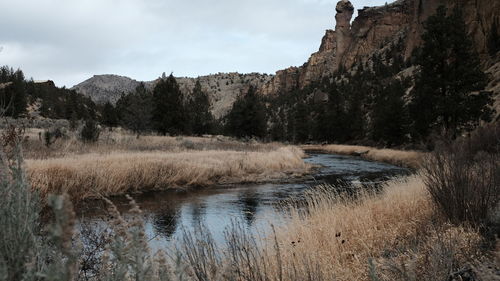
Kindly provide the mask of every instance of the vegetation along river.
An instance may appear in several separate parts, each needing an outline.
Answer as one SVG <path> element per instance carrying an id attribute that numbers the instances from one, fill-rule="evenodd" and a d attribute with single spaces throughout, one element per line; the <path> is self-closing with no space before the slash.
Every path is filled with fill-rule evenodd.
<path id="1" fill-rule="evenodd" d="M 306 191 L 314 188 L 323 183 L 339 185 L 351 184 L 366 185 L 366 188 L 373 188 L 393 177 L 408 174 L 409 170 L 392 165 L 364 160 L 360 157 L 315 153 L 309 153 L 306 162 L 319 166 L 313 174 L 297 181 L 284 183 L 248 184 L 232 186 L 219 186 L 197 190 L 181 191 L 170 191 L 141 194 L 133 196 L 141 208 L 147 234 L 150 239 L 150 246 L 154 249 L 171 245 L 171 242 L 181 238 L 185 231 L 190 231 L 195 227 L 202 225 L 210 232 L 218 243 L 224 242 L 224 230 L 234 222 L 243 223 L 251 233 L 260 235 L 269 230 L 271 224 L 278 225 L 283 222 L 287 215 L 279 206 L 286 200 L 293 198 L 299 198 Z M 95 201 L 86 204 L 79 215 L 81 223 L 95 229 L 101 229 L 106 228 L 106 208 L 104 203 Z M 126 198 L 114 198 L 113 201 L 125 218 L 131 214 L 126 213 L 130 207 Z"/>

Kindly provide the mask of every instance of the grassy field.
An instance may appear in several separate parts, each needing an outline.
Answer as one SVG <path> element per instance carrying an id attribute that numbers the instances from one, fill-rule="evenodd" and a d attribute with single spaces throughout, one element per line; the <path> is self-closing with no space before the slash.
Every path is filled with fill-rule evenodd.
<path id="1" fill-rule="evenodd" d="M 295 147 L 282 147 L 268 152 L 249 152 L 220 150 L 169 152 L 118 152 L 102 155 L 94 153 L 41 160 L 27 160 L 27 174 L 33 187 L 41 191 L 43 195 L 51 193 L 68 193 L 72 199 L 82 199 L 92 197 L 115 195 L 135 192 L 220 184 L 270 181 L 304 175 L 311 167 L 303 162 L 303 151 Z"/>
<path id="2" fill-rule="evenodd" d="M 68 193 L 73 200 L 145 191 L 206 186 L 216 184 L 260 182 L 291 178 L 303 175 L 309 172 L 312 167 L 303 161 L 304 153 L 299 147 L 287 146 L 276 143 L 265 144 L 257 142 L 240 142 L 224 137 L 189 137 L 143 136 L 139 138 L 119 131 L 104 133 L 97 143 L 83 143 L 74 136 L 58 139 L 48 147 L 39 139 L 37 130 L 29 130 L 23 146 L 26 159 L 27 175 L 33 187 L 40 191 L 43 196 L 52 193 Z"/>

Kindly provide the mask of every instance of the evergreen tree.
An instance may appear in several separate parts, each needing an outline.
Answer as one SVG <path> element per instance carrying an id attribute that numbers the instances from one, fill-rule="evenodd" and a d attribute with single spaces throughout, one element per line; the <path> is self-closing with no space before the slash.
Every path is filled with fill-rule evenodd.
<path id="1" fill-rule="evenodd" d="M 113 106 L 108 100 L 103 107 L 101 115 L 102 120 L 102 124 L 104 124 L 104 125 L 112 128 L 117 126 L 118 124 L 118 120 L 116 110 L 114 106 Z"/>
<path id="2" fill-rule="evenodd" d="M 472 43 L 466 33 L 466 27 L 459 9 L 455 9 L 448 17 L 445 6 L 439 6 L 436 15 L 430 17 L 425 24 L 426 31 L 423 35 L 424 44 L 421 53 L 420 63 L 421 69 L 413 92 L 410 107 L 411 118 L 414 122 L 413 127 L 413 134 L 416 138 L 425 139 L 433 130 L 443 128 L 455 135 L 464 130 L 469 130 L 476 126 L 480 120 L 490 120 L 492 112 L 488 105 L 492 104 L 491 94 L 484 92 L 477 92 L 483 90 L 486 85 L 487 78 L 481 70 L 478 55 L 474 52 Z"/>
<path id="3" fill-rule="evenodd" d="M 261 99 L 257 94 L 255 88 L 251 86 L 246 95 L 242 96 L 234 103 L 232 109 L 227 117 L 226 129 L 229 134 L 238 137 L 256 137 L 263 138 L 266 136 L 267 128 L 267 119 L 265 110 L 265 106 Z"/>
<path id="4" fill-rule="evenodd" d="M 26 87 L 26 83 L 23 72 L 20 70 L 15 71 L 11 68 L 5 66 L 1 68 L 0 75 L 0 83 L 5 83 L 2 88 L 0 99 L 0 104 L 1 110 L 4 115 L 16 118 L 19 117 L 26 112 L 27 106 Z"/>
<path id="5" fill-rule="evenodd" d="M 293 120 L 294 128 L 293 127 L 294 136 L 293 141 L 299 143 L 304 143 L 309 140 L 310 134 L 310 110 L 308 110 L 308 105 L 303 101 L 299 101 L 296 105 L 292 116 Z"/>
<path id="6" fill-rule="evenodd" d="M 405 88 L 400 80 L 394 80 L 381 91 L 376 99 L 372 115 L 372 139 L 378 142 L 382 142 L 390 146 L 395 145 L 399 145 L 403 143 L 408 132 L 408 126 L 409 124 L 407 110 L 404 99 Z"/>
<path id="7" fill-rule="evenodd" d="M 185 111 L 183 103 L 183 98 L 177 82 L 174 76 L 172 74 L 167 78 L 160 79 L 153 91 L 153 103 L 152 120 L 155 130 L 164 135 L 168 133 L 171 135 L 176 135 L 185 133 L 187 125 Z"/>
<path id="8" fill-rule="evenodd" d="M 192 133 L 196 135 L 200 135 L 212 133 L 213 127 L 214 119 L 210 111 L 210 104 L 208 96 L 202 89 L 200 82 L 197 80 L 193 91 L 191 99 L 189 103 L 190 121 L 190 129 Z"/>
<path id="9" fill-rule="evenodd" d="M 153 106 L 153 95 L 144 87 L 146 86 L 142 83 L 136 88 L 135 92 L 128 95 L 122 95 L 120 99 L 117 101 L 116 110 L 118 116 L 123 127 L 132 131 L 139 137 L 140 134 L 151 129 L 151 122 Z"/>

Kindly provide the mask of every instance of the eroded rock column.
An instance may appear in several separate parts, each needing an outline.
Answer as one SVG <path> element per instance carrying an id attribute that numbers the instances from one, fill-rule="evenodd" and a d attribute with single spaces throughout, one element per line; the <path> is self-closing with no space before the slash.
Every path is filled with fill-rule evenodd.
<path id="1" fill-rule="evenodd" d="M 335 15 L 336 23 L 335 31 L 336 35 L 336 55 L 337 67 L 342 63 L 344 55 L 351 42 L 352 38 L 351 33 L 351 26 L 350 22 L 352 18 L 354 12 L 354 8 L 351 2 L 347 0 L 342 0 L 337 3 L 336 10 L 336 17 Z"/>

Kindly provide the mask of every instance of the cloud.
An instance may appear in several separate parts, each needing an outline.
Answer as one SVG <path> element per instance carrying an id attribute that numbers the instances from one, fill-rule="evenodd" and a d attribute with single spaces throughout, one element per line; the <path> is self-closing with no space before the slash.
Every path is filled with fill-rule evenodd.
<path id="1" fill-rule="evenodd" d="M 1 15 L 0 20 L 0 63 L 22 68 L 26 75 L 39 79 L 52 79 L 59 85 L 72 86 L 95 74 L 111 73 L 128 76 L 142 80 L 151 80 L 163 72 L 173 71 L 178 76 L 194 76 L 228 71 L 273 73 L 277 70 L 293 65 L 301 65 L 318 48 L 325 29 L 334 27 L 334 1 L 316 0 L 196 0 L 32 0 L 16 1 L 0 0 Z M 353 4 L 358 7 L 384 4 L 379 0 L 352 0 Z"/>

